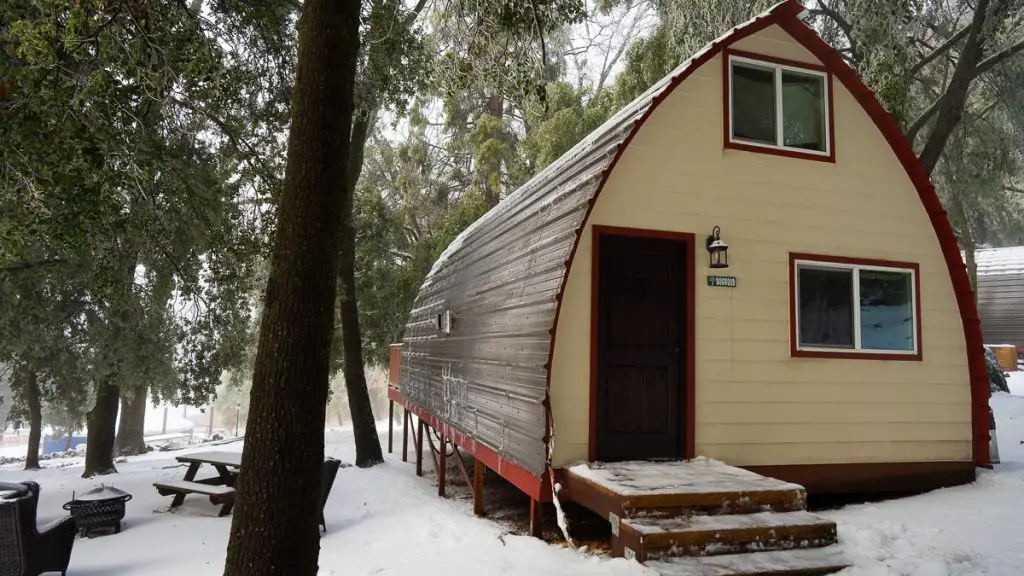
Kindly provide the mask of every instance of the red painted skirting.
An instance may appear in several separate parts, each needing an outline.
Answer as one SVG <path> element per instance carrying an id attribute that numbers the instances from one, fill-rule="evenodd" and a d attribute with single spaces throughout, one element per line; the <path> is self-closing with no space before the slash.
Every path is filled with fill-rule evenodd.
<path id="1" fill-rule="evenodd" d="M 552 497 L 549 475 L 537 476 L 525 469 L 503 458 L 493 450 L 458 430 L 442 420 L 404 398 L 396 388 L 388 387 L 388 398 L 397 403 L 427 423 L 441 434 L 448 438 L 461 449 L 472 456 L 535 500 L 544 502 L 551 501 Z"/>

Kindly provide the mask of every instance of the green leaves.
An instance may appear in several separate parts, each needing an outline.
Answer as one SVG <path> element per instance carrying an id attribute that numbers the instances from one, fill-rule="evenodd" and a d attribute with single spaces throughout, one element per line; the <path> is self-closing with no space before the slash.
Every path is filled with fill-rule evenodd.
<path id="1" fill-rule="evenodd" d="M 250 336 L 258 260 L 266 253 L 275 196 L 283 165 L 283 138 L 294 58 L 292 4 L 266 2 L 258 9 L 215 2 L 200 13 L 191 11 L 201 3 L 46 0 L 11 0 L 0 15 L 0 83 L 12 86 L 0 103 L 0 213 L 0 345 L 0 361 L 37 361 L 44 372 L 63 349 L 74 352 L 76 369 L 62 371 L 61 381 L 111 382 L 124 386 L 152 385 L 156 396 L 174 400 L 207 399 L 224 370 L 246 361 L 241 352 Z M 44 267 L 6 269 L 9 262 L 56 262 Z M 68 346 L 73 328 L 77 344 Z"/>

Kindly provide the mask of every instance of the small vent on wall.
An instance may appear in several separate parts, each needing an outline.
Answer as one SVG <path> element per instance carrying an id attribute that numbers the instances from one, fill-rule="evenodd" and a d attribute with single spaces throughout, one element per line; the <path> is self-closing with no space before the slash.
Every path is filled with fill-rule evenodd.
<path id="1" fill-rule="evenodd" d="M 451 310 L 445 310 L 445 311 L 437 315 L 437 327 L 439 331 L 445 334 L 449 334 L 454 330 L 455 318 Z"/>

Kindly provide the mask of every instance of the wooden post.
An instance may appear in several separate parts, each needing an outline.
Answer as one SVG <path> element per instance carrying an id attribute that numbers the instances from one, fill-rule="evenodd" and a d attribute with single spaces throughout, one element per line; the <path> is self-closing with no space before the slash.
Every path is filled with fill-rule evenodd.
<path id="1" fill-rule="evenodd" d="M 388 399 L 389 405 L 388 430 L 388 454 L 393 453 L 393 424 L 394 404 L 394 400 Z"/>
<path id="2" fill-rule="evenodd" d="M 537 538 L 542 538 L 543 532 L 543 528 L 542 524 L 543 518 L 543 503 L 537 500 L 531 499 L 530 504 L 530 535 Z"/>
<path id="3" fill-rule="evenodd" d="M 446 468 L 446 449 L 447 439 L 442 433 L 440 436 L 440 442 L 439 463 L 437 471 L 438 479 L 438 494 L 441 498 L 445 496 Z"/>
<path id="4" fill-rule="evenodd" d="M 483 485 L 484 479 L 485 467 L 479 459 L 474 459 L 474 480 L 473 484 L 474 496 L 474 514 L 479 517 L 484 516 Z"/>
<path id="5" fill-rule="evenodd" d="M 403 408 L 403 428 L 402 461 L 407 463 L 408 455 L 408 441 L 409 425 L 411 416 L 407 409 Z"/>
<path id="6" fill-rule="evenodd" d="M 417 417 L 416 451 L 416 473 L 418 477 L 423 475 L 422 467 L 423 453 L 423 440 L 425 428 L 425 424 L 422 418 Z"/>

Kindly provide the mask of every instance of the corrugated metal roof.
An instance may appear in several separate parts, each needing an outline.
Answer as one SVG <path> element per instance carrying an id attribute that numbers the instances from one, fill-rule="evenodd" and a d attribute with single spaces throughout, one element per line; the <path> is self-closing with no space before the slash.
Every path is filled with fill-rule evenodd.
<path id="1" fill-rule="evenodd" d="M 974 251 L 977 265 L 977 304 L 984 340 L 987 345 L 1010 344 L 1017 346 L 1024 345 L 1024 247 L 982 248 Z"/>
<path id="2" fill-rule="evenodd" d="M 705 59 L 738 31 L 795 6 L 786 0 L 758 17 L 730 31 L 687 60 L 462 232 L 435 262 L 416 299 L 406 327 L 401 355 L 400 391 L 409 400 L 496 451 L 499 455 L 539 476 L 544 472 L 547 460 L 546 433 L 547 368 L 557 307 L 571 254 L 591 202 L 619 150 L 654 103 L 695 63 Z M 438 330 L 437 317 L 448 309 L 455 315 L 455 329 L 448 335 Z"/>
<path id="3" fill-rule="evenodd" d="M 975 250 L 975 258 L 979 276 L 991 274 L 1003 274 L 1024 273 L 1024 246 L 1016 247 L 988 248 Z"/>

